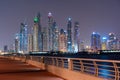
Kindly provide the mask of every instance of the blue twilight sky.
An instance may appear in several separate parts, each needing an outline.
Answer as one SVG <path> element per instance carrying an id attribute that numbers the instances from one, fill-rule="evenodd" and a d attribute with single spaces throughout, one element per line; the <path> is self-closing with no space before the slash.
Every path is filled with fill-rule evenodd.
<path id="1" fill-rule="evenodd" d="M 102 35 L 100 36 L 107 36 L 109 32 L 113 32 L 118 36 L 120 36 L 120 0 L 0 0 L 0 49 L 3 49 L 3 46 L 6 45 L 10 46 L 14 41 L 15 33 L 19 32 L 20 23 L 24 22 L 25 18 L 30 29 L 33 25 L 33 19 L 37 12 L 41 12 L 42 18 L 42 27 L 46 27 L 47 25 L 47 14 L 48 12 L 52 12 L 52 14 L 57 23 L 57 24 L 59 27 L 59 29 L 64 28 L 66 29 L 67 25 L 67 19 L 68 17 L 72 17 L 73 24 L 76 21 L 78 21 L 80 25 L 80 41 L 85 40 L 87 44 L 89 44 L 90 38 L 91 33 L 94 31 L 98 32 Z"/>

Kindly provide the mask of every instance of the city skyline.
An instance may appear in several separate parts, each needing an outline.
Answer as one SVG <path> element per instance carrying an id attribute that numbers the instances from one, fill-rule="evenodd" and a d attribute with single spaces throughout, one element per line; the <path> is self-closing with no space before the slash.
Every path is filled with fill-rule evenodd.
<path id="1" fill-rule="evenodd" d="M 7 1 L 9 0 L 0 1 L 1 7 L 0 9 L 2 10 L 0 18 L 1 17 L 0 21 L 2 28 L 1 26 L 0 33 L 1 31 L 0 38 L 1 36 L 0 43 L 0 49 L 4 49 L 3 48 L 4 45 L 8 45 L 8 46 L 13 43 L 15 35 L 15 33 L 19 32 L 21 22 L 24 22 L 25 18 L 29 28 L 33 27 L 34 21 L 33 23 L 33 18 L 36 16 L 37 12 L 41 12 L 42 16 L 42 25 L 40 26 L 44 27 L 48 26 L 47 14 L 48 12 L 52 12 L 54 18 L 58 25 L 59 29 L 63 28 L 66 29 L 67 29 L 67 18 L 70 17 L 72 18 L 72 22 L 78 21 L 79 22 L 80 34 L 80 40 L 90 40 L 90 36 L 92 32 L 99 32 L 102 36 L 106 36 L 109 34 L 107 33 L 113 32 L 119 36 L 120 36 L 119 32 L 120 26 L 120 22 L 119 24 L 120 18 L 120 1 L 118 0 L 105 0 L 107 1 L 101 0 L 97 0 L 99 1 L 94 0 L 88 1 L 90 0 L 69 0 L 69 2 L 65 1 L 57 1 L 53 0 L 49 1 L 45 0 L 44 1 L 34 0 L 28 0 L 22 1 L 24 0 L 18 1 L 16 2 L 15 0 Z M 7 6 L 4 5 L 7 4 Z M 46 5 L 46 6 L 43 5 L 47 4 Z M 62 5 L 63 3 L 65 5 Z M 60 7 L 61 4 L 62 6 Z M 14 2 L 14 6 L 13 4 Z M 72 26 L 74 26 L 73 24 Z"/>

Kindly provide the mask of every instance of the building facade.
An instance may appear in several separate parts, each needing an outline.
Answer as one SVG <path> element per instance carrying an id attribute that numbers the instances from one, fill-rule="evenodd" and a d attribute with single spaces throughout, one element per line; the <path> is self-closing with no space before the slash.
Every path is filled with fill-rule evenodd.
<path id="1" fill-rule="evenodd" d="M 67 37 L 65 32 L 62 28 L 60 31 L 59 38 L 59 51 L 63 52 L 67 52 Z"/>
<path id="2" fill-rule="evenodd" d="M 109 33 L 108 40 L 108 46 L 109 50 L 117 50 L 118 48 L 117 44 L 118 40 L 114 33 Z"/>
<path id="3" fill-rule="evenodd" d="M 99 50 L 101 50 L 101 43 L 100 34 L 95 32 L 93 32 L 91 36 L 91 50 L 95 52 Z"/>
<path id="4" fill-rule="evenodd" d="M 48 41 L 49 45 L 48 43 L 49 48 L 49 51 L 53 51 L 53 46 L 52 37 L 53 37 L 52 33 L 53 21 L 53 17 L 51 12 L 49 12 L 48 15 L 48 28 L 49 36 L 49 40 L 48 38 L 49 42 Z"/>
<path id="5" fill-rule="evenodd" d="M 41 21 L 40 23 L 41 19 L 40 20 L 41 17 L 39 12 L 38 14 L 34 19 L 33 33 L 33 51 L 42 51 L 43 49 L 42 38 L 41 25 Z"/>
<path id="6" fill-rule="evenodd" d="M 14 43 L 13 47 L 14 45 L 14 51 L 15 53 L 19 53 L 20 45 L 19 37 L 20 38 L 19 33 L 18 32 L 15 36 Z"/>
<path id="7" fill-rule="evenodd" d="M 49 49 L 48 44 L 48 27 L 43 27 L 42 29 L 42 33 L 43 45 L 43 51 L 48 51 L 48 47 Z"/>
<path id="8" fill-rule="evenodd" d="M 27 27 L 29 27 L 25 24 L 27 23 L 21 23 L 20 26 L 19 41 L 19 49 L 20 53 L 24 53 L 27 52 L 28 44 L 28 31 Z"/>
<path id="9" fill-rule="evenodd" d="M 73 52 L 72 47 L 72 19 L 70 18 L 68 18 L 67 31 L 67 51 L 69 52 Z"/>
<path id="10" fill-rule="evenodd" d="M 58 27 L 56 23 L 57 22 L 53 22 L 52 29 L 52 46 L 53 50 L 52 48 L 53 51 L 58 51 L 58 38 L 59 34 Z"/>
<path id="11" fill-rule="evenodd" d="M 32 34 L 28 34 L 28 52 L 32 52 L 33 50 L 33 35 Z"/>
<path id="12" fill-rule="evenodd" d="M 77 22 L 75 22 L 74 27 L 74 52 L 78 52 L 79 44 L 79 32 L 80 34 L 79 29 L 79 23 Z"/>
<path id="13" fill-rule="evenodd" d="M 101 48 L 103 50 L 107 50 L 107 37 L 103 37 L 102 39 Z"/>

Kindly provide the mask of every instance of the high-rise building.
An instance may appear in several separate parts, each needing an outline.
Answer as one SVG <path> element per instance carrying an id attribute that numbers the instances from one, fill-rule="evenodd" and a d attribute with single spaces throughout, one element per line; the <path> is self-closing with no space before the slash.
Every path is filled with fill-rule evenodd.
<path id="1" fill-rule="evenodd" d="M 33 35 L 32 34 L 28 34 L 28 52 L 32 52 L 33 50 Z"/>
<path id="2" fill-rule="evenodd" d="M 48 44 L 48 27 L 43 27 L 42 30 L 43 39 L 42 37 L 43 43 L 43 51 L 48 51 L 48 47 L 49 49 Z"/>
<path id="3" fill-rule="evenodd" d="M 67 31 L 67 51 L 69 52 L 73 52 L 72 47 L 72 19 L 70 18 L 68 18 Z"/>
<path id="4" fill-rule="evenodd" d="M 19 34 L 16 34 L 15 37 L 14 50 L 14 52 L 19 53 L 20 46 L 19 42 L 20 44 L 19 38 Z"/>
<path id="5" fill-rule="evenodd" d="M 53 51 L 58 51 L 58 39 L 59 33 L 58 28 L 56 22 L 53 22 L 52 29 L 52 46 L 53 50 L 52 48 Z"/>
<path id="6" fill-rule="evenodd" d="M 118 49 L 117 45 L 118 39 L 116 38 L 114 33 L 109 33 L 108 40 L 108 46 L 109 50 L 117 50 Z"/>
<path id="7" fill-rule="evenodd" d="M 34 19 L 33 33 L 33 51 L 42 51 L 43 50 L 42 37 L 41 29 L 41 25 L 40 21 L 42 21 L 40 19 L 41 17 L 39 12 L 38 14 Z"/>
<path id="8" fill-rule="evenodd" d="M 77 22 L 75 22 L 74 27 L 74 51 L 77 52 L 78 52 L 79 40 L 79 23 Z"/>
<path id="9" fill-rule="evenodd" d="M 101 50 L 101 43 L 100 34 L 95 32 L 93 32 L 91 36 L 91 49 L 96 52 L 96 51 Z"/>
<path id="10" fill-rule="evenodd" d="M 67 37 L 65 32 L 62 28 L 60 31 L 59 38 L 59 51 L 63 52 L 67 52 L 67 43 L 66 45 L 67 41 Z"/>
<path id="11" fill-rule="evenodd" d="M 22 52 L 23 53 L 27 51 L 28 44 L 27 46 L 28 42 L 28 39 L 27 41 L 28 37 L 28 32 L 27 27 L 29 27 L 25 24 L 27 23 L 21 23 L 20 26 L 20 31 L 19 42 L 20 46 L 19 44 L 20 48 L 19 46 L 20 50 L 19 48 L 20 52 Z"/>
<path id="12" fill-rule="evenodd" d="M 4 47 L 4 52 L 8 52 L 8 46 L 6 44 Z"/>
<path id="13" fill-rule="evenodd" d="M 119 38 L 118 45 L 119 47 L 118 48 L 120 51 L 120 40 Z"/>
<path id="14" fill-rule="evenodd" d="M 80 45 L 80 47 L 79 51 L 85 51 L 85 45 L 84 41 L 81 41 L 79 45 Z"/>
<path id="15" fill-rule="evenodd" d="M 107 37 L 103 37 L 102 40 L 102 42 L 101 46 L 102 50 L 107 50 Z"/>
<path id="16" fill-rule="evenodd" d="M 48 41 L 49 45 L 48 43 L 49 49 L 49 51 L 53 51 L 53 33 L 52 35 L 53 27 L 52 29 L 53 25 L 53 21 L 54 23 L 53 18 L 51 11 L 50 13 L 49 11 L 48 16 L 48 28 L 49 36 L 48 40 L 50 41 Z"/>

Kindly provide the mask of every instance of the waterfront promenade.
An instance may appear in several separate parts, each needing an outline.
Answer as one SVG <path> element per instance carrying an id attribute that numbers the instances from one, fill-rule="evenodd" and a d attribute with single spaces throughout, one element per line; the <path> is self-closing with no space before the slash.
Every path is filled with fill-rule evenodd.
<path id="1" fill-rule="evenodd" d="M 13 60 L 6 58 L 0 57 L 0 80 L 65 80 L 63 79 L 44 70 L 40 70 L 40 69 L 34 66 L 28 64 L 24 62 Z"/>

